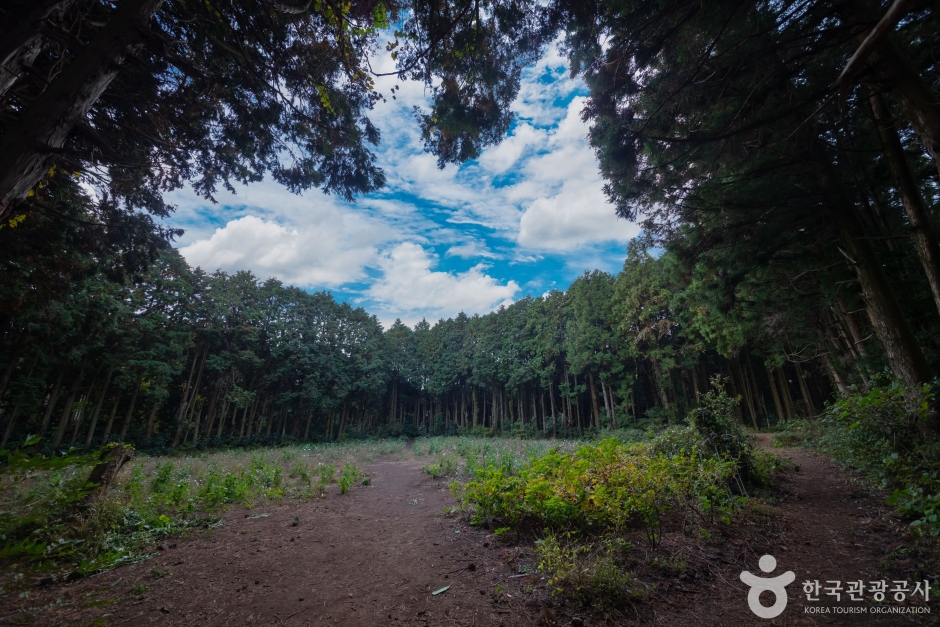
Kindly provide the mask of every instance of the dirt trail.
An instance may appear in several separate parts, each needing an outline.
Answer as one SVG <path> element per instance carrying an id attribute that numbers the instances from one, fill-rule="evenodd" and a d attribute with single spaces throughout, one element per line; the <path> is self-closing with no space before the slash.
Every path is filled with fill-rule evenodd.
<path id="1" fill-rule="evenodd" d="M 347 496 L 332 492 L 327 499 L 247 509 L 234 508 L 223 515 L 223 525 L 206 536 L 200 534 L 171 544 L 151 560 L 50 589 L 35 590 L 28 605 L 37 608 L 60 605 L 34 613 L 36 625 L 90 625 L 97 619 L 100 625 L 276 625 L 280 627 L 394 625 L 521 625 L 508 608 L 490 601 L 496 585 L 516 572 L 499 557 L 500 548 L 491 544 L 492 535 L 468 527 L 461 519 L 441 515 L 455 504 L 444 483 L 422 474 L 414 462 L 382 461 L 368 468 L 371 486 L 354 488 Z M 135 597 L 130 589 L 139 583 L 148 586 L 142 597 Z M 2 622 L 20 622 L 28 617 L 21 613 Z M 433 597 L 431 592 L 450 585 L 447 591 Z"/>
<path id="2" fill-rule="evenodd" d="M 869 604 L 849 601 L 845 591 L 848 581 L 870 581 L 891 580 L 881 567 L 886 554 L 900 542 L 900 526 L 881 498 L 861 486 L 852 486 L 848 476 L 829 459 L 801 449 L 771 449 L 769 434 L 760 434 L 757 441 L 762 447 L 792 462 L 799 471 L 790 470 L 781 477 L 782 487 L 790 496 L 776 508 L 782 518 L 779 535 L 773 539 L 744 529 L 735 529 L 727 544 L 716 551 L 711 561 L 714 578 L 692 594 L 666 599 L 668 606 L 654 613 L 658 624 L 708 626 L 765 625 L 906 625 L 927 624 L 925 617 L 862 614 L 806 613 L 818 608 L 859 607 Z M 744 603 L 748 589 L 739 579 L 741 570 L 748 570 L 757 576 L 774 576 L 791 569 L 797 577 L 788 587 L 788 604 L 782 615 L 772 620 L 757 619 Z M 829 580 L 843 582 L 840 602 L 820 589 L 818 602 L 807 601 L 801 584 L 816 580 L 824 587 Z M 778 567 L 768 575 L 759 570 L 758 559 L 766 553 L 774 554 Z M 762 600 L 767 606 L 773 601 L 768 592 Z M 896 604 L 888 595 L 889 604 Z"/>
<path id="3" fill-rule="evenodd" d="M 220 528 L 177 541 L 151 560 L 67 584 L 36 590 L 0 613 L 0 624 L 25 623 L 40 625 L 275 625 L 279 627 L 401 625 L 673 625 L 906 625 L 923 623 L 923 618 L 879 615 L 806 614 L 805 606 L 851 606 L 844 593 L 839 603 L 821 591 L 819 603 L 807 603 L 801 587 L 804 580 L 890 580 L 879 567 L 886 553 L 898 543 L 898 525 L 881 500 L 849 485 L 844 474 L 826 459 L 798 449 L 774 450 L 800 467 L 783 475 L 782 487 L 791 496 L 768 514 L 775 533 L 760 532 L 759 525 L 740 524 L 730 529 L 723 542 L 698 546 L 677 534 L 674 539 L 689 554 L 690 579 L 661 583 L 648 600 L 637 605 L 633 614 L 606 621 L 569 604 L 553 603 L 534 570 L 530 545 L 506 546 L 487 532 L 468 527 L 463 518 L 444 515 L 454 504 L 444 481 L 427 478 L 413 461 L 380 461 L 367 469 L 373 483 L 341 496 L 333 492 L 327 499 L 227 511 Z M 757 562 L 765 552 L 775 555 L 778 566 L 771 576 L 792 569 L 797 579 L 788 589 L 789 605 L 779 619 L 760 620 L 746 608 L 747 588 L 738 579 L 743 569 L 761 576 Z M 449 585 L 448 591 L 435 596 L 431 592 Z"/>

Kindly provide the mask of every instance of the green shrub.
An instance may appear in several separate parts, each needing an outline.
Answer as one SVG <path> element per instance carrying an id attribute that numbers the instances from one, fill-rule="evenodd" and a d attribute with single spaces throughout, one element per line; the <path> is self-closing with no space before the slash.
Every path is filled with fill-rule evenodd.
<path id="1" fill-rule="evenodd" d="M 551 450 L 514 474 L 508 464 L 477 467 L 474 478 L 457 490 L 463 504 L 472 508 L 475 523 L 498 519 L 514 527 L 523 523 L 582 529 L 642 527 L 651 545 L 658 545 L 662 517 L 674 512 L 689 526 L 725 517 L 730 513 L 731 502 L 726 484 L 734 464 L 723 460 L 699 456 L 695 451 L 673 456 L 651 455 L 649 448 L 642 445 L 625 446 L 612 438 L 595 445 L 583 445 L 570 455 Z"/>
<path id="2" fill-rule="evenodd" d="M 816 426 L 796 427 L 807 435 L 805 442 L 854 469 L 864 473 L 876 483 L 894 492 L 889 502 L 898 506 L 903 514 L 913 520 L 913 525 L 930 535 L 940 535 L 940 523 L 937 518 L 940 501 L 940 444 L 932 424 L 938 384 L 936 380 L 914 392 L 897 382 L 865 392 L 852 387 L 848 396 L 830 405 L 821 416 Z"/>
<path id="3" fill-rule="evenodd" d="M 572 537 L 570 532 L 558 535 L 546 531 L 545 537 L 536 542 L 536 556 L 539 562 L 539 569 L 548 574 L 548 585 L 553 594 L 564 594 L 572 597 L 581 605 L 588 605 L 600 610 L 610 609 L 643 595 L 643 588 L 633 585 L 633 580 L 625 565 L 633 545 L 614 534 L 603 536 L 595 541 L 586 543 Z"/>
<path id="4" fill-rule="evenodd" d="M 349 490 L 359 479 L 361 472 L 359 468 L 352 464 L 346 464 L 342 470 L 339 482 L 340 489 L 342 494 L 346 494 Z"/>

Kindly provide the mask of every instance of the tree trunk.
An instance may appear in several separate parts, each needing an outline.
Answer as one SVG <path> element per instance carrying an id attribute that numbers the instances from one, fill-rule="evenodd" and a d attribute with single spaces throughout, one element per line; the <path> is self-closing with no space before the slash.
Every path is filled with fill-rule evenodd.
<path id="1" fill-rule="evenodd" d="M 837 180 L 830 171 L 832 166 L 820 158 L 816 160 L 822 183 L 830 194 L 836 221 L 841 232 L 841 241 L 847 261 L 855 270 L 864 295 L 871 320 L 885 348 L 885 352 L 892 369 L 910 387 L 918 387 L 932 379 L 932 373 L 927 361 L 899 305 L 883 266 L 875 254 L 870 242 L 859 227 L 859 219 L 854 206 L 849 201 Z"/>
<path id="2" fill-rule="evenodd" d="M 145 439 L 149 440 L 152 436 L 155 419 L 157 413 L 161 404 L 159 401 L 154 403 L 148 416 L 145 435 Z"/>
<path id="3" fill-rule="evenodd" d="M 43 47 L 43 31 L 47 21 L 53 13 L 66 11 L 75 0 L 38 0 L 16 6 L 11 6 L 7 24 L 0 31 L 0 97 L 7 93 L 21 75 L 29 70 Z M 30 7 L 24 11 L 23 5 Z M 10 17 L 15 14 L 15 20 Z"/>
<path id="4" fill-rule="evenodd" d="M 918 256 L 926 274 L 938 312 L 940 312 L 940 246 L 931 223 L 927 206 L 910 170 L 895 123 L 891 118 L 883 96 L 872 86 L 870 98 L 876 126 L 883 143 L 884 153 L 908 218 Z"/>
<path id="5" fill-rule="evenodd" d="M 599 406 L 593 371 L 589 371 L 589 380 L 590 394 L 592 403 L 593 415 L 593 425 L 595 428 L 599 428 Z"/>
<path id="6" fill-rule="evenodd" d="M 104 383 L 102 386 L 99 397 L 92 415 L 84 445 L 86 448 L 90 447 L 94 434 L 101 409 L 102 409 L 114 370 L 114 366 L 110 367 Z"/>
<path id="7" fill-rule="evenodd" d="M 730 359 L 733 375 L 736 374 L 741 384 L 740 387 L 744 397 L 746 406 L 748 410 L 755 431 L 758 431 L 757 417 L 752 397 L 746 376 L 737 358 Z"/>
<path id="8" fill-rule="evenodd" d="M 554 438 L 556 434 L 556 423 L 557 421 L 556 416 L 557 412 L 555 402 L 553 391 L 553 382 L 549 379 L 549 385 L 548 390 L 550 402 L 552 417 L 552 437 Z"/>
<path id="9" fill-rule="evenodd" d="M 102 435 L 101 445 L 103 446 L 107 444 L 113 425 L 120 400 L 120 396 L 118 394 L 115 399 Z"/>
<path id="10" fill-rule="evenodd" d="M 784 368 L 783 366 L 776 367 L 778 378 L 781 388 L 781 395 L 786 413 L 785 420 L 791 420 L 795 418 L 792 405 L 792 397 Z"/>
<path id="11" fill-rule="evenodd" d="M 0 449 L 5 449 L 8 441 L 13 431 L 21 404 L 18 402 L 14 407 L 13 411 L 5 429 L 2 441 L 0 444 Z"/>
<path id="12" fill-rule="evenodd" d="M 815 417 L 815 413 L 812 400 L 805 380 L 803 374 L 802 370 L 797 362 L 794 362 L 794 366 L 797 374 L 797 378 L 807 411 L 807 415 L 810 419 Z"/>
<path id="13" fill-rule="evenodd" d="M 120 441 L 124 441 L 126 437 L 133 415 L 143 376 L 142 370 L 138 375 L 131 397 L 127 411 L 125 414 L 120 434 Z"/>
<path id="14" fill-rule="evenodd" d="M 4 399 L 4 394 L 14 371 L 19 361 L 20 351 L 24 342 L 24 335 L 21 333 L 11 351 L 9 362 L 4 370 L 3 374 L 0 378 L 0 401 Z"/>
<path id="15" fill-rule="evenodd" d="M 49 424 L 52 412 L 53 412 L 57 402 L 61 387 L 62 380 L 64 375 L 64 368 L 60 368 L 58 376 L 52 390 L 49 395 L 48 403 L 43 415 L 40 427 L 39 434 L 40 436 L 44 436 L 48 429 Z"/>
<path id="16" fill-rule="evenodd" d="M 14 122 L 0 144 L 0 220 L 6 219 L 14 203 L 26 197 L 27 193 L 40 181 L 53 161 L 50 157 L 51 150 L 61 149 L 76 125 L 84 122 L 88 113 L 116 76 L 127 54 L 142 45 L 149 21 L 163 0 L 122 0 L 101 32 L 73 58 L 43 92 Z"/>
<path id="17" fill-rule="evenodd" d="M 769 382 L 777 420 L 782 421 L 786 419 L 779 394 L 778 393 L 777 386 L 771 369 L 764 363 L 765 372 Z"/>
<path id="18" fill-rule="evenodd" d="M 195 353 L 189 375 L 186 383 L 182 390 L 180 404 L 176 419 L 176 426 L 174 436 L 170 446 L 175 449 L 178 446 L 186 416 L 192 398 L 196 396 L 193 394 L 194 386 L 192 386 L 194 373 L 197 365 L 200 361 L 200 351 L 197 349 Z M 202 366 L 199 371 L 199 378 L 201 378 L 202 372 Z M 202 359 L 203 368 L 207 359 Z M 208 346 L 204 352 L 208 354 Z"/>
<path id="19" fill-rule="evenodd" d="M 205 437 L 209 437 L 212 431 L 214 425 L 215 415 L 218 399 L 221 393 L 223 386 L 222 380 L 220 378 L 213 387 L 213 391 L 210 397 L 209 406 L 207 410 L 205 433 L 204 432 Z"/>
<path id="20" fill-rule="evenodd" d="M 900 48 L 889 38 L 882 45 L 877 54 L 891 79 L 890 86 L 891 92 L 900 104 L 904 116 L 910 123 L 940 172 L 940 103 L 940 99 L 918 73 L 914 66 Z"/>
<path id="21" fill-rule="evenodd" d="M 753 368 L 750 352 L 746 350 L 745 355 L 748 373 L 748 378 L 750 383 L 752 396 L 759 405 L 765 415 L 765 419 L 768 429 L 770 428 L 769 418 L 764 399 L 757 384 L 756 374 Z"/>
<path id="22" fill-rule="evenodd" d="M 52 448 L 57 449 L 60 445 L 63 439 L 68 423 L 68 421 L 72 413 L 72 407 L 84 374 L 83 370 L 79 367 L 79 371 L 74 379 L 68 393 L 62 413 L 59 420 L 55 434 L 53 439 Z"/>

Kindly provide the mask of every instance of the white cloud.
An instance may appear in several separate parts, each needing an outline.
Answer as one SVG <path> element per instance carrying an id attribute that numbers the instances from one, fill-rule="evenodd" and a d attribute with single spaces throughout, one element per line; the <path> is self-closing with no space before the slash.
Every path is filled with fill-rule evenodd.
<path id="1" fill-rule="evenodd" d="M 486 274 L 484 264 L 479 264 L 462 273 L 451 273 L 431 270 L 436 261 L 423 247 L 411 242 L 405 242 L 397 245 L 380 257 L 378 264 L 384 274 L 364 294 L 375 303 L 375 310 L 383 321 L 400 318 L 408 324 L 413 324 L 425 316 L 432 320 L 442 317 L 451 317 L 462 311 L 472 314 L 488 312 L 502 305 L 509 305 L 520 288 L 514 280 L 501 285 L 498 280 Z"/>
<path id="2" fill-rule="evenodd" d="M 481 258 L 497 259 L 501 257 L 487 249 L 484 244 L 481 246 L 479 242 L 472 240 L 461 244 L 452 246 L 444 253 L 448 257 L 458 257 L 467 259 L 483 257 Z"/>
<path id="3" fill-rule="evenodd" d="M 462 273 L 434 270 L 438 259 L 428 252 L 431 246 L 443 252 L 449 266 L 456 259 L 494 259 L 503 273 L 516 264 L 533 264 L 549 256 L 564 260 L 564 276 L 595 260 L 611 267 L 611 242 L 624 243 L 639 232 L 637 226 L 619 219 L 603 195 L 596 159 L 586 140 L 587 128 L 580 118 L 583 83 L 567 78 L 566 60 L 553 45 L 537 65 L 524 71 L 519 95 L 512 106 L 517 121 L 506 140 L 484 150 L 476 162 L 438 169 L 435 156 L 423 152 L 419 130 L 411 112 L 414 105 L 427 110 L 429 93 L 420 82 L 399 82 L 395 76 L 375 79 L 388 101 L 377 103 L 369 115 L 383 134 L 375 153 L 388 178 L 387 188 L 359 198 L 353 206 L 313 189 L 300 197 L 269 180 L 249 186 L 237 186 L 237 195 L 222 191 L 215 206 L 187 191 L 170 194 L 168 200 L 180 206 L 171 223 L 188 231 L 179 244 L 188 261 L 207 270 L 251 270 L 262 279 L 271 276 L 305 288 L 349 289 L 350 282 L 366 284 L 358 294 L 360 303 L 385 320 L 400 316 L 411 323 L 420 319 L 488 311 L 517 297 L 519 283 L 481 263 Z M 372 61 L 377 72 L 393 70 L 388 54 Z"/>
<path id="4" fill-rule="evenodd" d="M 582 248 L 586 245 L 606 241 L 625 242 L 639 234 L 638 225 L 618 218 L 613 208 L 604 195 L 595 157 L 586 141 L 587 127 L 579 116 L 585 100 L 579 97 L 572 100 L 567 109 L 567 114 L 550 137 L 548 152 L 532 159 L 525 164 L 526 185 L 543 190 L 542 194 L 529 204 L 520 219 L 518 243 L 529 248 L 559 251 L 570 251 Z"/>
<path id="5" fill-rule="evenodd" d="M 189 263 L 209 271 L 220 269 L 230 272 L 250 270 L 263 279 L 273 276 L 287 283 L 305 287 L 337 286 L 362 279 L 365 275 L 364 269 L 375 262 L 378 252 L 377 245 L 385 239 L 380 229 L 362 216 L 347 212 L 343 213 L 331 208 L 301 226 L 286 226 L 251 215 L 228 222 L 225 227 L 216 229 L 210 237 L 193 242 L 180 251 Z"/>

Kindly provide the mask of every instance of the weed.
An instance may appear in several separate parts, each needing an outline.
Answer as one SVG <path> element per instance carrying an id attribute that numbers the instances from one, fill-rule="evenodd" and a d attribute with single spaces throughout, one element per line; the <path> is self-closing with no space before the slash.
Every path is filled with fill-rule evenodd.
<path id="1" fill-rule="evenodd" d="M 642 589 L 634 585 L 631 575 L 623 565 L 633 545 L 614 535 L 604 536 L 592 542 L 581 542 L 570 532 L 560 535 L 547 532 L 544 538 L 536 542 L 536 555 L 539 561 L 539 568 L 549 576 L 548 584 L 554 594 L 571 595 L 580 605 L 588 605 L 604 610 L 642 596 Z"/>
<path id="2" fill-rule="evenodd" d="M 170 573 L 169 569 L 162 569 L 154 567 L 150 570 L 150 574 L 156 579 L 159 579 L 169 575 Z"/>
<path id="3" fill-rule="evenodd" d="M 138 597 L 143 595 L 148 591 L 148 587 L 144 582 L 140 582 L 132 586 L 130 590 L 130 594 Z"/>
<path id="4" fill-rule="evenodd" d="M 342 494 L 346 494 L 354 483 L 355 484 L 359 479 L 361 472 L 359 468 L 352 464 L 347 464 L 343 467 L 339 481 L 340 490 Z"/>

